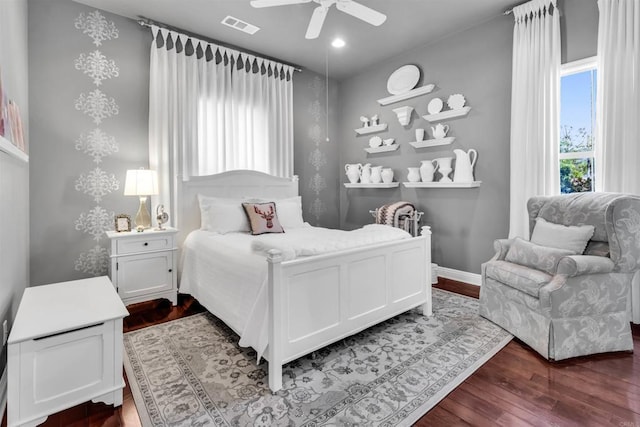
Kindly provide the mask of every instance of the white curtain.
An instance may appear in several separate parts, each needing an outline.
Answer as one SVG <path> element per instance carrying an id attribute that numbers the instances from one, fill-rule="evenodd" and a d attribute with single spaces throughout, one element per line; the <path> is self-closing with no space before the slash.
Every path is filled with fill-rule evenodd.
<path id="1" fill-rule="evenodd" d="M 155 202 L 164 204 L 166 209 L 175 214 L 173 199 L 175 184 L 179 178 L 186 180 L 193 176 L 207 175 L 235 169 L 250 169 L 285 177 L 293 176 L 293 126 L 292 67 L 219 46 L 152 25 L 153 38 L 150 61 L 149 143 L 150 168 L 158 171 L 160 193 Z"/>
<path id="2" fill-rule="evenodd" d="M 529 239 L 529 225 L 526 204 L 528 199 L 535 195 L 551 195 L 559 193 L 559 109 L 560 55 L 561 51 L 559 13 L 555 0 L 533 0 L 513 9 L 515 21 L 513 47 L 512 92 L 510 148 L 510 237 L 518 236 Z"/>
<path id="3" fill-rule="evenodd" d="M 597 129 L 595 174 L 596 190 L 640 194 L 640 23 L 640 0 L 599 0 L 598 58 L 597 107 Z"/>

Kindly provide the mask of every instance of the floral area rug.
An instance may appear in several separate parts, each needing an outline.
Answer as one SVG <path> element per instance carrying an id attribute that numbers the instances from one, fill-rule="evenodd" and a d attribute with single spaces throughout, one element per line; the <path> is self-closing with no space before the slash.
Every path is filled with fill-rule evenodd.
<path id="1" fill-rule="evenodd" d="M 131 332 L 125 334 L 125 368 L 142 424 L 148 426 L 407 426 L 416 421 L 511 340 L 511 335 L 478 315 L 478 300 L 435 289 L 433 293 L 434 317 L 423 317 L 420 309 L 412 310 L 283 366 L 283 389 L 274 394 L 268 389 L 267 362 L 256 365 L 255 351 L 237 346 L 238 336 L 210 313 L 204 313 Z"/>

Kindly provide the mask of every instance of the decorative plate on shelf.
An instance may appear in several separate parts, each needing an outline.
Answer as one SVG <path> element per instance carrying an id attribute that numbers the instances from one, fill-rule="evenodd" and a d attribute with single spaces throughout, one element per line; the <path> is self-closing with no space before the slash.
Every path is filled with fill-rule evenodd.
<path id="1" fill-rule="evenodd" d="M 416 86 L 420 78 L 420 71 L 418 67 L 414 65 L 405 65 L 393 72 L 389 78 L 387 84 L 387 89 L 390 94 L 397 95 L 408 92 Z"/>
<path id="2" fill-rule="evenodd" d="M 374 136 L 370 138 L 369 142 L 369 146 L 373 148 L 380 147 L 383 143 L 382 138 L 378 136 Z"/>
<path id="3" fill-rule="evenodd" d="M 451 109 L 456 110 L 463 108 L 465 105 L 466 100 L 462 94 L 454 94 L 448 97 L 447 104 Z"/>
<path id="4" fill-rule="evenodd" d="M 442 99 L 438 98 L 433 98 L 429 103 L 427 109 L 430 115 L 431 114 L 436 114 L 442 111 L 443 106 L 443 102 Z"/>

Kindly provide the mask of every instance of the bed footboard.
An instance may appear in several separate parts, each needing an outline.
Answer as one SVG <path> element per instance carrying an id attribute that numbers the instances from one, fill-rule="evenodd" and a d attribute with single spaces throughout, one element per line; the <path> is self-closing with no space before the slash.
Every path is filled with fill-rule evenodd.
<path id="1" fill-rule="evenodd" d="M 274 392 L 282 388 L 282 365 L 286 363 L 420 305 L 425 315 L 432 315 L 431 282 L 431 232 L 429 226 L 424 226 L 420 237 L 385 243 L 306 258 L 283 262 L 279 251 L 273 250 L 268 253 L 269 319 L 269 345 L 268 349 L 269 375 L 269 387 Z"/>

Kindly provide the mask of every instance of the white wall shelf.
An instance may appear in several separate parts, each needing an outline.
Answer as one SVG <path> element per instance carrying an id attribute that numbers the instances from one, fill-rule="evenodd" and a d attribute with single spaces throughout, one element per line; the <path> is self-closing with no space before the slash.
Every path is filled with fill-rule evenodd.
<path id="1" fill-rule="evenodd" d="M 390 96 L 385 98 L 379 99 L 376 101 L 381 105 L 386 105 L 412 98 L 422 95 L 430 93 L 434 88 L 434 84 L 428 84 L 421 87 L 413 89 L 408 92 L 402 94 Z"/>
<path id="2" fill-rule="evenodd" d="M 397 150 L 399 148 L 399 144 L 393 144 L 389 145 L 385 145 L 378 147 L 368 147 L 364 149 L 366 152 L 370 153 L 374 153 L 389 152 Z"/>
<path id="3" fill-rule="evenodd" d="M 395 188 L 399 186 L 399 182 L 392 182 L 390 183 L 346 183 L 343 185 L 347 188 Z"/>
<path id="4" fill-rule="evenodd" d="M 435 122 L 445 120 L 451 118 L 465 116 L 468 114 L 471 108 L 467 106 L 459 109 L 451 110 L 444 111 L 436 114 L 426 115 L 421 116 L 426 120 L 430 122 Z"/>
<path id="5" fill-rule="evenodd" d="M 435 146 L 448 145 L 452 143 L 455 139 L 455 137 L 445 137 L 447 138 L 435 139 L 429 139 L 417 142 L 415 141 L 410 142 L 409 144 L 416 148 L 420 148 L 431 147 Z"/>
<path id="6" fill-rule="evenodd" d="M 374 133 L 383 131 L 387 129 L 387 123 L 383 123 L 381 124 L 355 129 L 355 131 L 358 135 L 362 135 Z"/>
<path id="7" fill-rule="evenodd" d="M 4 152 L 22 161 L 27 162 L 29 161 L 29 156 L 10 142 L 9 140 L 1 136 L 0 137 L 0 151 Z"/>
<path id="8" fill-rule="evenodd" d="M 453 182 L 449 183 L 443 182 L 403 182 L 403 185 L 407 188 L 475 188 L 481 185 L 482 181 L 474 181 L 472 182 L 464 182 L 466 183 L 458 182 Z"/>

